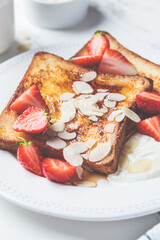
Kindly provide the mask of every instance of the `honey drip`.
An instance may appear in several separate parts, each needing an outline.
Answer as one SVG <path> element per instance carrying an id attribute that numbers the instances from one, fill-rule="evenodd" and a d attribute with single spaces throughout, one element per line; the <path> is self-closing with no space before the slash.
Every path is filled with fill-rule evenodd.
<path id="1" fill-rule="evenodd" d="M 75 185 L 85 187 L 96 187 L 97 185 L 98 180 L 103 179 L 107 180 L 107 176 L 105 176 L 105 175 L 94 172 L 91 172 L 84 169 L 83 172 L 82 179 L 79 179 L 77 175 L 77 173 L 75 176 L 73 180 L 72 179 L 72 184 Z M 94 184 L 88 184 L 90 183 L 96 183 Z"/>

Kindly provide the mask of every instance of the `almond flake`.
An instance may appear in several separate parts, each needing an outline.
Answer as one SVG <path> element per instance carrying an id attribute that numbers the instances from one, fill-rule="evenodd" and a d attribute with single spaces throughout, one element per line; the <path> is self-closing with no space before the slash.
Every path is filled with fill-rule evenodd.
<path id="1" fill-rule="evenodd" d="M 76 168 L 76 172 L 79 179 L 82 179 L 83 173 L 83 168 L 81 166 L 77 166 Z"/>
<path id="2" fill-rule="evenodd" d="M 134 174 L 139 173 L 145 172 L 151 169 L 152 165 L 152 162 L 148 159 L 143 159 L 141 160 L 140 160 L 132 164 L 128 167 L 128 172 L 131 173 L 136 173 Z"/>
<path id="3" fill-rule="evenodd" d="M 115 128 L 115 124 L 111 123 L 110 123 L 106 124 L 106 125 L 104 129 L 104 131 L 108 132 L 109 133 L 113 133 Z"/>
<path id="4" fill-rule="evenodd" d="M 71 132 L 71 133 L 66 131 L 65 129 L 63 132 L 59 132 L 58 135 L 61 139 L 67 140 L 71 140 L 75 138 L 76 137 L 76 133 L 75 132 Z"/>
<path id="5" fill-rule="evenodd" d="M 104 100 L 104 105 L 109 108 L 114 108 L 116 105 L 116 101 L 111 101 L 107 99 Z"/>
<path id="6" fill-rule="evenodd" d="M 78 125 L 74 123 L 71 123 L 68 125 L 69 129 L 73 130 L 77 130 L 78 129 Z"/>
<path id="7" fill-rule="evenodd" d="M 76 153 L 76 151 L 71 147 L 69 146 L 63 149 L 63 155 L 65 160 L 73 166 L 78 166 L 82 165 L 83 161 L 83 159 L 80 154 Z"/>
<path id="8" fill-rule="evenodd" d="M 133 111 L 130 109 L 125 107 L 121 110 L 123 110 L 123 112 L 125 115 L 127 117 L 133 121 L 137 123 L 141 121 L 140 117 Z"/>
<path id="9" fill-rule="evenodd" d="M 59 150 L 65 148 L 67 144 L 66 143 L 66 142 L 57 137 L 53 138 L 52 138 L 47 141 L 46 144 L 47 145 L 57 150 Z"/>
<path id="10" fill-rule="evenodd" d="M 91 115 L 88 119 L 94 121 L 98 121 L 98 119 L 95 115 Z"/>
<path id="11" fill-rule="evenodd" d="M 89 155 L 89 161 L 94 162 L 95 162 L 99 161 L 103 159 L 110 153 L 111 149 L 111 144 L 108 140 L 108 142 L 102 143 L 98 143 L 97 147 L 92 150 Z"/>
<path id="12" fill-rule="evenodd" d="M 124 117 L 125 119 L 125 115 L 122 111 L 122 113 L 116 116 L 115 119 L 118 123 L 119 122 L 123 121 Z"/>
<path id="13" fill-rule="evenodd" d="M 108 89 L 97 89 L 97 92 L 100 93 L 104 93 L 108 92 Z"/>
<path id="14" fill-rule="evenodd" d="M 78 142 L 74 143 L 71 143 L 70 146 L 71 147 L 76 151 L 74 152 L 81 154 L 79 153 L 83 153 L 87 151 L 87 147 L 84 142 Z"/>
<path id="15" fill-rule="evenodd" d="M 123 153 L 122 152 L 119 158 L 119 164 L 120 168 L 126 170 L 127 169 L 129 165 L 129 161 L 128 156 Z"/>
<path id="16" fill-rule="evenodd" d="M 66 123 L 74 119 L 76 114 L 76 112 L 71 110 L 67 110 L 63 111 L 63 112 L 61 116 L 61 119 L 60 120 L 65 123 Z"/>
<path id="17" fill-rule="evenodd" d="M 108 91 L 107 93 L 97 93 L 94 95 L 97 99 L 97 103 L 99 101 L 103 101 L 103 99 L 108 95 Z"/>
<path id="18" fill-rule="evenodd" d="M 95 71 L 91 71 L 86 73 L 81 77 L 81 79 L 82 81 L 89 82 L 93 80 L 97 77 L 97 73 Z"/>
<path id="19" fill-rule="evenodd" d="M 113 111 L 110 115 L 109 114 L 108 121 L 114 121 L 115 117 L 123 112 L 121 111 L 123 110 L 117 110 Z"/>
<path id="20" fill-rule="evenodd" d="M 65 101 L 67 101 L 71 99 L 76 95 L 73 93 L 65 92 L 67 93 L 65 93 L 60 96 L 60 100 Z"/>
<path id="21" fill-rule="evenodd" d="M 75 181 L 74 180 L 73 185 L 81 187 L 87 187 L 88 188 L 95 187 L 98 185 L 94 182 L 88 181 Z"/>
<path id="22" fill-rule="evenodd" d="M 87 83 L 82 81 L 75 81 L 73 84 L 73 89 L 77 94 L 84 93 L 92 93 L 93 91 L 92 87 Z"/>
<path id="23" fill-rule="evenodd" d="M 62 132 L 64 130 L 65 126 L 63 122 L 62 121 L 58 121 L 52 125 L 51 128 L 53 131 L 58 132 Z"/>
<path id="24" fill-rule="evenodd" d="M 85 143 L 85 146 L 90 149 L 90 147 L 91 149 L 96 142 L 96 139 L 92 139 L 94 138 L 90 139 Z"/>
<path id="25" fill-rule="evenodd" d="M 108 99 L 118 101 L 122 101 L 126 100 L 126 96 L 122 94 L 116 93 L 109 93 L 108 98 Z"/>
<path id="26" fill-rule="evenodd" d="M 53 131 L 51 127 L 49 127 L 46 132 L 47 135 L 51 137 L 53 137 L 57 136 L 57 133 L 54 131 Z"/>
<path id="27" fill-rule="evenodd" d="M 86 160 L 90 159 L 89 158 L 88 154 L 86 152 L 85 154 L 81 154 L 82 157 Z"/>

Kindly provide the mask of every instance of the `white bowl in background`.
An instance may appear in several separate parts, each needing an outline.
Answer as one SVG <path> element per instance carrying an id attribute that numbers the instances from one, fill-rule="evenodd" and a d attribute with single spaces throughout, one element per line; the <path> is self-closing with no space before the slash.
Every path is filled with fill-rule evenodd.
<path id="1" fill-rule="evenodd" d="M 53 2 L 42 0 L 23 0 L 22 3 L 23 3 L 23 7 L 24 13 L 28 20 L 29 21 L 33 24 L 39 27 L 54 29 L 61 29 L 70 27 L 75 25 L 79 23 L 87 16 L 88 10 L 88 0 L 61 0 Z"/>
<path id="2" fill-rule="evenodd" d="M 1 54 L 7 50 L 11 45 L 14 39 L 14 15 L 13 0 L 0 0 L 0 54 Z"/>

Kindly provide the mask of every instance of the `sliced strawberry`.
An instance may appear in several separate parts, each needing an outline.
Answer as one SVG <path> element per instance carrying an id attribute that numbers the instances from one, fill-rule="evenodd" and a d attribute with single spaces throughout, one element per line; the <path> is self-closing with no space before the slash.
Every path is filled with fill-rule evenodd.
<path id="1" fill-rule="evenodd" d="M 32 106 L 36 106 L 46 110 L 48 113 L 49 111 L 49 109 L 41 95 L 41 94 L 36 84 L 34 84 L 25 91 L 12 103 L 10 107 L 11 109 L 20 113 L 21 113 L 27 109 L 28 107 Z"/>
<path id="2" fill-rule="evenodd" d="M 45 158 L 42 163 L 42 168 L 44 176 L 50 180 L 53 181 L 61 183 L 65 183 L 72 179 L 75 173 L 76 167 L 72 166 L 67 162 L 52 158 Z"/>
<path id="3" fill-rule="evenodd" d="M 115 50 L 111 49 L 106 49 L 101 61 L 99 65 L 97 70 L 102 72 L 111 74 L 128 75 L 133 75 L 137 74 L 137 72 L 134 66 L 119 52 Z"/>
<path id="4" fill-rule="evenodd" d="M 100 63 L 102 56 L 103 55 L 91 55 L 93 56 L 88 56 L 76 57 L 71 59 L 72 62 L 81 66 L 87 67 L 91 67 L 95 66 Z"/>
<path id="5" fill-rule="evenodd" d="M 30 107 L 23 112 L 14 123 L 13 125 L 13 129 L 16 131 L 20 132 L 35 133 L 40 133 L 44 131 L 47 128 L 48 124 L 48 119 L 47 115 L 42 109 L 38 107 L 33 106 L 31 107 Z"/>
<path id="6" fill-rule="evenodd" d="M 138 131 L 139 132 L 146 135 L 153 137 L 156 141 L 160 141 L 160 115 L 158 115 L 153 117 L 152 117 L 144 120 L 138 123 L 137 123 L 136 127 Z"/>
<path id="7" fill-rule="evenodd" d="M 109 40 L 101 33 L 103 32 L 98 31 L 96 32 L 95 33 L 95 34 L 90 40 L 87 45 L 88 54 L 91 55 L 103 55 L 105 51 L 105 49 L 110 47 Z"/>
<path id="8" fill-rule="evenodd" d="M 19 146 L 17 152 L 17 158 L 19 162 L 20 162 L 23 167 L 32 172 L 33 172 L 38 175 L 42 176 L 42 164 L 43 156 L 41 152 L 37 146 L 34 143 L 25 141 L 23 138 L 18 138 L 24 141 L 22 142 L 17 142 L 17 143 Z"/>
<path id="9" fill-rule="evenodd" d="M 139 94 L 138 93 L 136 97 L 137 101 L 137 104 L 138 108 L 147 113 L 153 114 L 160 113 L 160 95 L 159 93 L 151 92 L 143 92 Z"/>

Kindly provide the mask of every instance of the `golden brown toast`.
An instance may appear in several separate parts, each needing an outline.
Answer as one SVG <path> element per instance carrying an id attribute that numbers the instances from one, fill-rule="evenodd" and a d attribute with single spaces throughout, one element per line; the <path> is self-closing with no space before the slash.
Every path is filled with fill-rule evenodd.
<path id="1" fill-rule="evenodd" d="M 73 92 L 72 85 L 74 81 L 80 80 L 82 75 L 90 70 L 83 68 L 52 54 L 43 52 L 38 52 L 34 57 L 28 69 L 23 78 L 0 117 L 0 148 L 3 149 L 15 152 L 17 148 L 16 143 L 18 137 L 22 137 L 27 140 L 31 140 L 40 147 L 40 148 L 45 155 L 58 158 L 63 159 L 62 150 L 57 150 L 45 144 L 49 138 L 46 134 L 34 135 L 23 133 L 15 132 L 12 127 L 14 122 L 18 116 L 16 112 L 10 109 L 10 106 L 16 98 L 33 84 L 36 83 L 40 91 L 50 110 L 50 115 L 54 124 L 61 116 L 60 105 L 60 95 L 66 92 Z M 94 122 L 90 120 L 85 116 L 77 112 L 76 117 L 70 122 L 78 122 L 77 136 L 76 141 L 83 141 L 85 142 L 91 138 L 96 138 L 97 143 L 102 142 L 111 141 L 112 147 L 109 155 L 99 162 L 92 162 L 84 159 L 84 164 L 92 169 L 106 174 L 115 172 L 117 168 L 118 156 L 127 131 L 130 120 L 126 116 L 122 122 L 115 122 L 115 129 L 112 134 L 104 131 L 104 127 L 107 122 L 107 115 L 100 117 L 98 122 Z M 105 88 L 109 89 L 109 92 L 114 92 L 124 94 L 127 98 L 126 100 L 118 103 L 116 108 L 120 110 L 123 106 L 136 110 L 136 94 L 145 90 L 152 90 L 152 80 L 143 77 L 135 76 L 122 76 L 106 75 L 101 73 L 90 83 L 93 89 L 95 94 L 98 88 L 102 89 Z M 114 110 L 109 110 L 108 115 Z M 71 143 L 67 140 L 67 144 Z"/>
<path id="2" fill-rule="evenodd" d="M 103 31 L 101 31 L 107 38 L 108 39 L 110 44 L 110 48 L 118 51 L 128 59 L 136 68 L 139 76 L 141 76 L 149 78 L 153 80 L 153 90 L 157 92 L 160 92 L 160 65 L 154 63 L 148 60 L 143 58 L 137 54 L 127 49 L 118 42 L 112 35 L 107 32 Z M 78 51 L 74 57 L 83 56 L 88 55 L 86 44 L 82 49 Z"/>

